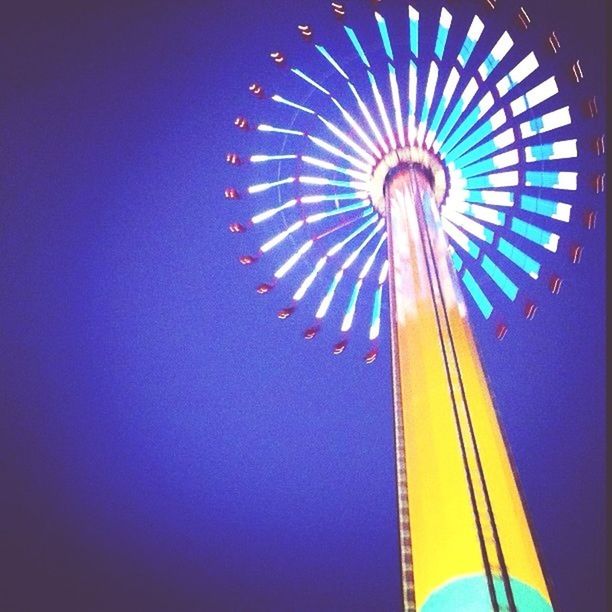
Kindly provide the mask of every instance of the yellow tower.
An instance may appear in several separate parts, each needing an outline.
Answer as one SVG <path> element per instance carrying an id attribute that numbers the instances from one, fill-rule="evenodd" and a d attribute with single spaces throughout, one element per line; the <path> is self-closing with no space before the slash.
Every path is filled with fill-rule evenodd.
<path id="1" fill-rule="evenodd" d="M 552 610 L 550 599 L 471 329 L 441 224 L 438 205 L 445 175 L 436 158 L 405 150 L 383 164 L 382 196 L 377 204 L 386 217 L 388 233 L 397 468 L 404 609 L 426 612 L 479 612 L 500 611 L 543 612 Z"/>

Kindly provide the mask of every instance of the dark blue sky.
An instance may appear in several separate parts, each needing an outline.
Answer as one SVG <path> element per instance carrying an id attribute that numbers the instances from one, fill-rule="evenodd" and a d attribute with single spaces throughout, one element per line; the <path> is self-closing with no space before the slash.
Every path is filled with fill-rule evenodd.
<path id="1" fill-rule="evenodd" d="M 236 205 L 222 200 L 223 188 L 236 178 L 223 159 L 226 151 L 243 147 L 231 124 L 235 115 L 253 108 L 246 87 L 255 77 L 271 74 L 266 54 L 274 48 L 297 44 L 296 23 L 309 20 L 333 31 L 327 2 L 178 2 L 30 3 L 1 21 L 0 184 L 0 373 L 1 523 L 8 561 L 0 608 L 14 610 L 397 610 L 399 601 L 389 359 L 386 354 L 368 368 L 349 350 L 339 358 L 331 355 L 332 333 L 307 344 L 298 337 L 308 318 L 280 321 L 273 315 L 280 305 L 253 292 L 262 275 L 237 263 L 242 247 L 226 226 L 237 217 Z M 581 265 L 571 267 L 561 255 L 558 268 L 566 280 L 558 297 L 535 291 L 541 307 L 532 323 L 510 314 L 511 331 L 501 345 L 478 317 L 474 322 L 558 611 L 604 610 L 604 202 L 592 201 L 601 210 L 596 231 L 574 230 L 586 246 Z M 589 1 L 583 14 L 559 4 L 554 17 L 562 41 L 582 52 L 588 86 L 604 89 L 602 2 Z M 544 3 L 535 3 L 534 16 L 544 14 Z"/>

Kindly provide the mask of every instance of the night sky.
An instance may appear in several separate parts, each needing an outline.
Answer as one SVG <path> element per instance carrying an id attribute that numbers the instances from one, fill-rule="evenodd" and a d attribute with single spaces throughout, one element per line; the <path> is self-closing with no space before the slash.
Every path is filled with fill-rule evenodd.
<path id="1" fill-rule="evenodd" d="M 0 609 L 14 611 L 197 611 L 317 611 L 400 610 L 400 600 L 388 335 L 383 332 L 381 357 L 367 367 L 356 349 L 332 356 L 333 329 L 307 344 L 300 337 L 309 316 L 277 320 L 278 298 L 254 293 L 266 271 L 240 267 L 241 241 L 226 230 L 244 205 L 223 200 L 225 186 L 246 181 L 223 161 L 227 150 L 248 151 L 249 145 L 231 124 L 236 114 L 249 114 L 255 102 L 246 90 L 251 80 L 275 78 L 267 54 L 276 48 L 298 49 L 297 22 L 312 22 L 327 38 L 338 30 L 325 1 L 31 2 L 9 9 L 0 22 L 0 488 L 0 517 L 4 563 Z M 560 296 L 551 296 L 544 281 L 532 292 L 540 307 L 534 320 L 526 322 L 517 306 L 507 314 L 511 329 L 502 344 L 495 340 L 491 323 L 472 317 L 556 608 L 559 612 L 604 611 L 604 423 L 604 265 L 605 223 L 602 200 L 586 194 L 599 213 L 596 230 L 571 229 L 586 246 L 580 265 L 572 266 L 562 252 L 555 268 L 565 279 Z M 535 27 L 555 27 L 563 44 L 576 50 L 586 75 L 584 94 L 596 89 L 603 109 L 603 0 L 555 4 L 554 16 L 543 2 L 532 2 Z M 589 152 L 580 162 L 587 173 L 602 162 Z M 367 2 L 352 1 L 365 16 Z"/>

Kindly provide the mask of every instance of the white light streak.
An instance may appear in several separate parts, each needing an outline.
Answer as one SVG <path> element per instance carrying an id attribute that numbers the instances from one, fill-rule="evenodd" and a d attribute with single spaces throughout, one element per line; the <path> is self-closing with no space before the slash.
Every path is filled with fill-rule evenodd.
<path id="1" fill-rule="evenodd" d="M 304 163 L 324 169 L 338 172 L 365 182 L 370 178 L 370 174 L 342 167 L 327 161 L 304 155 L 300 157 Z"/>
<path id="2" fill-rule="evenodd" d="M 273 182 L 264 183 L 250 186 L 248 188 L 248 194 L 256 194 L 281 185 L 293 183 L 295 181 L 295 177 L 287 177 L 287 178 Z"/>
<path id="3" fill-rule="evenodd" d="M 368 70 L 368 76 L 377 106 L 386 132 L 392 148 L 396 148 L 397 144 L 382 97 L 378 88 L 374 75 Z"/>
<path id="4" fill-rule="evenodd" d="M 353 84 L 349 81 L 348 85 L 355 98 L 362 113 L 374 135 L 379 145 L 385 153 L 389 152 L 389 147 L 383 138 L 378 126 L 374 121 L 369 110 L 361 98 L 358 92 Z"/>
<path id="5" fill-rule="evenodd" d="M 252 217 L 250 221 L 254 224 L 257 224 L 270 218 L 277 214 L 277 213 L 292 207 L 296 205 L 298 201 L 297 199 L 292 199 L 281 205 L 281 206 L 264 211 Z"/>
<path id="6" fill-rule="evenodd" d="M 528 121 L 520 124 L 520 130 L 523 138 L 553 130 L 571 123 L 571 118 L 569 106 L 566 106 L 546 114 L 539 118 Z"/>
<path id="7" fill-rule="evenodd" d="M 291 68 L 292 72 L 325 94 L 330 96 L 330 92 L 327 89 L 320 85 L 315 81 L 300 70 L 296 68 Z"/>
<path id="8" fill-rule="evenodd" d="M 253 163 L 258 163 L 270 161 L 279 161 L 283 160 L 296 159 L 297 155 L 293 154 L 275 155 L 255 154 L 250 156 L 249 160 Z"/>
<path id="9" fill-rule="evenodd" d="M 308 240 L 273 274 L 278 279 L 283 278 L 299 260 L 312 246 L 314 242 L 313 240 Z"/>
<path id="10" fill-rule="evenodd" d="M 493 70 L 506 55 L 513 45 L 513 41 L 508 32 L 504 32 L 493 48 L 488 56 L 478 69 L 478 71 L 482 79 L 486 80 Z"/>
<path id="11" fill-rule="evenodd" d="M 371 166 L 376 163 L 375 159 L 360 146 L 356 143 L 336 126 L 324 118 L 320 115 L 316 115 L 319 119 L 335 136 L 352 149 L 367 163 Z"/>
<path id="12" fill-rule="evenodd" d="M 337 106 L 344 118 L 355 131 L 364 143 L 375 156 L 379 160 L 382 156 L 380 151 L 372 141 L 367 134 L 348 111 L 339 103 L 337 99 L 332 96 L 331 98 L 333 103 Z"/>
<path id="13" fill-rule="evenodd" d="M 304 136 L 304 132 L 296 130 L 281 128 L 276 127 L 265 124 L 261 124 L 257 126 L 257 130 L 264 132 L 272 132 L 285 134 L 294 135 Z"/>
<path id="14" fill-rule="evenodd" d="M 512 113 L 515 117 L 528 109 L 532 108 L 558 93 L 558 88 L 555 77 L 553 76 L 538 85 L 527 92 L 525 95 L 521 96 L 510 103 Z"/>
<path id="15" fill-rule="evenodd" d="M 346 160 L 350 162 L 353 167 L 358 168 L 368 173 L 371 167 L 353 156 L 349 155 L 320 138 L 308 134 L 308 138 L 316 145 L 330 153 Z"/>
<path id="16" fill-rule="evenodd" d="M 264 254 L 279 244 L 284 240 L 291 234 L 301 228 L 304 224 L 304 220 L 298 220 L 290 226 L 269 240 L 260 247 L 260 251 Z"/>
<path id="17" fill-rule="evenodd" d="M 501 79 L 495 85 L 501 98 L 511 89 L 522 81 L 539 67 L 539 64 L 535 55 L 532 51 L 505 76 Z"/>
<path id="18" fill-rule="evenodd" d="M 277 94 L 272 96 L 272 100 L 302 111 L 310 114 L 314 114 L 314 111 L 311 109 L 296 103 L 284 98 Z"/>

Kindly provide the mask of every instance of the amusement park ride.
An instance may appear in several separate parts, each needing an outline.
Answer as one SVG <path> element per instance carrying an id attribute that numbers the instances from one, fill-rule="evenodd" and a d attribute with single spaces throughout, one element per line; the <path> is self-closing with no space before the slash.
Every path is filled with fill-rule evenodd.
<path id="1" fill-rule="evenodd" d="M 374 1 L 372 23 L 351 24 L 348 3 L 331 2 L 331 12 L 340 21 L 333 50 L 308 23 L 297 25 L 311 58 L 303 66 L 277 50 L 269 55 L 285 78 L 282 90 L 252 82 L 250 93 L 268 103 L 268 120 L 257 122 L 239 115 L 234 125 L 255 138 L 247 144 L 252 153 L 227 153 L 228 164 L 246 167 L 268 179 L 225 189 L 226 199 L 257 198 L 248 218 L 230 224 L 232 233 L 262 232 L 259 251 L 240 256 L 241 264 L 254 265 L 262 256 L 279 261 L 273 277 L 257 286 L 259 294 L 269 294 L 280 281 L 292 285 L 292 300 L 277 313 L 281 320 L 293 315 L 307 297 L 312 300 L 314 317 L 303 336 L 313 340 L 333 306 L 342 310 L 339 338 L 333 347 L 334 354 L 344 353 L 360 307 L 367 310 L 370 343 L 364 358 L 370 364 L 378 357 L 381 325 L 388 323 L 393 374 L 395 448 L 404 610 L 552 611 L 551 600 L 498 420 L 469 317 L 484 316 L 501 342 L 509 329 L 497 313 L 506 303 L 520 304 L 527 319 L 533 319 L 538 305 L 525 297 L 524 285 L 544 281 L 553 295 L 560 292 L 562 277 L 550 272 L 549 259 L 555 254 L 577 263 L 583 251 L 567 230 L 575 224 L 591 229 L 595 226 L 597 201 L 604 189 L 604 172 L 580 173 L 577 159 L 594 143 L 596 158 L 604 159 L 604 137 L 595 131 L 598 98 L 573 92 L 583 79 L 583 65 L 576 59 L 565 73 L 558 33 L 550 31 L 544 45 L 530 45 L 532 25 L 528 7 L 517 6 L 512 25 L 500 18 L 496 0 L 478 4 L 416 2 L 403 5 L 403 22 L 385 16 L 386 3 Z"/>

